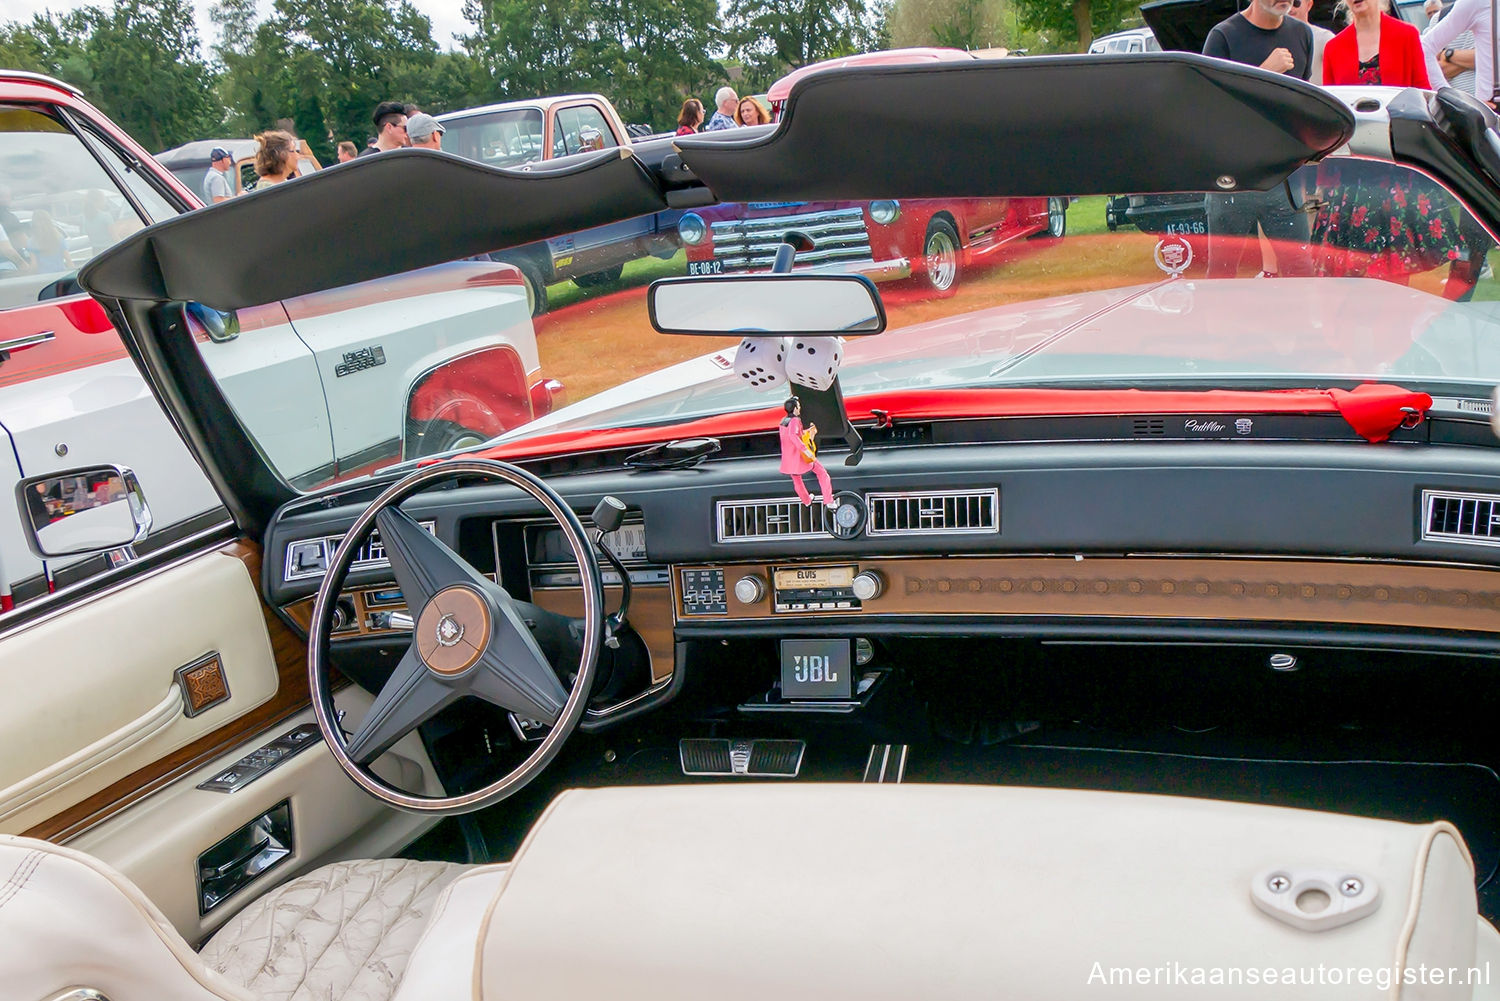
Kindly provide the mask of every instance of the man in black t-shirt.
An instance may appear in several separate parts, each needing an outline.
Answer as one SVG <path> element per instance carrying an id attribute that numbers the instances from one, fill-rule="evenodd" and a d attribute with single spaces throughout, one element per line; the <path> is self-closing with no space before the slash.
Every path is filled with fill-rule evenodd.
<path id="1" fill-rule="evenodd" d="M 1294 208 L 1286 185 L 1264 192 L 1251 191 L 1207 195 L 1209 242 L 1208 277 L 1234 277 L 1243 253 L 1253 242 L 1258 227 L 1271 242 L 1279 266 L 1276 271 L 1261 274 L 1311 275 L 1312 265 L 1308 248 L 1308 219 Z M 1203 53 L 1308 81 L 1313 53 L 1313 38 L 1309 25 L 1287 16 L 1293 0 L 1251 0 L 1248 8 L 1227 18 L 1211 29 L 1205 42 Z"/>

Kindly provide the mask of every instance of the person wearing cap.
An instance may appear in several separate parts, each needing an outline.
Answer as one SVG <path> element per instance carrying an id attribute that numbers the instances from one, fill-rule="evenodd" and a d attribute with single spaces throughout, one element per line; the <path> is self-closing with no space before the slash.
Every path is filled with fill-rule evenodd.
<path id="1" fill-rule="evenodd" d="M 360 156 L 411 146 L 407 131 L 408 118 L 403 103 L 387 101 L 378 104 L 372 116 L 377 132 L 376 144 L 364 150 Z"/>
<path id="2" fill-rule="evenodd" d="M 407 123 L 407 134 L 413 147 L 441 150 L 441 137 L 445 129 L 435 118 L 425 113 L 418 113 L 410 118 Z"/>
<path id="3" fill-rule="evenodd" d="M 738 95 L 734 89 L 726 85 L 720 88 L 715 95 L 716 112 L 702 128 L 703 132 L 714 131 L 737 127 L 735 115 L 738 104 Z"/>
<path id="4" fill-rule="evenodd" d="M 210 168 L 206 173 L 202 183 L 202 190 L 205 204 L 210 205 L 230 199 L 233 195 L 233 189 L 228 180 L 227 173 L 233 166 L 232 155 L 223 147 L 214 147 L 210 153 Z"/>

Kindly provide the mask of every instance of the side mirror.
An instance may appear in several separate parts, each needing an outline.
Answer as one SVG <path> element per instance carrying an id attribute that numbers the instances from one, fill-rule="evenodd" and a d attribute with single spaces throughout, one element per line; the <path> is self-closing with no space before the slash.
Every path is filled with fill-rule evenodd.
<path id="1" fill-rule="evenodd" d="M 224 313 L 195 302 L 189 302 L 184 307 L 187 314 L 203 327 L 212 342 L 221 343 L 231 341 L 238 337 L 240 332 L 238 316 L 236 313 Z"/>
<path id="2" fill-rule="evenodd" d="M 24 479 L 17 485 L 16 493 L 28 544 L 35 555 L 42 559 L 92 555 L 133 546 L 147 535 L 153 520 L 136 475 L 127 468 L 112 466 L 93 466 Z"/>

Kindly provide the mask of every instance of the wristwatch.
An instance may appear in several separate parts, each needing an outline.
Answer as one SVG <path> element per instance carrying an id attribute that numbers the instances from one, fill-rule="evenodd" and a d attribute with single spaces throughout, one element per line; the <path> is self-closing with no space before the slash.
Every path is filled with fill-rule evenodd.
<path id="1" fill-rule="evenodd" d="M 1445 61 L 1451 62 L 1453 59 L 1455 51 L 1451 46 L 1444 49 L 1443 54 Z"/>

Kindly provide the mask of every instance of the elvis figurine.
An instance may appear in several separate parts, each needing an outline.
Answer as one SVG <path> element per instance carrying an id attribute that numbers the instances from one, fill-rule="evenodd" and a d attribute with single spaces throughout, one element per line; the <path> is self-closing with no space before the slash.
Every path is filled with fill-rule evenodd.
<path id="1" fill-rule="evenodd" d="M 785 401 L 784 406 L 787 415 L 780 424 L 781 472 L 790 476 L 798 497 L 804 505 L 810 505 L 812 500 L 802 476 L 809 471 L 813 472 L 820 488 L 822 501 L 829 508 L 836 508 L 830 477 L 823 465 L 816 459 L 816 424 L 810 424 L 804 427 L 800 418 L 800 400 L 794 395 Z"/>

